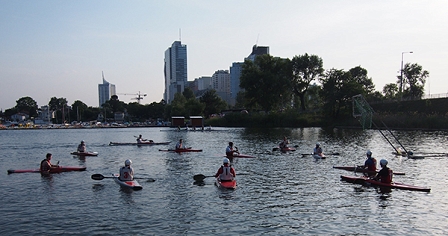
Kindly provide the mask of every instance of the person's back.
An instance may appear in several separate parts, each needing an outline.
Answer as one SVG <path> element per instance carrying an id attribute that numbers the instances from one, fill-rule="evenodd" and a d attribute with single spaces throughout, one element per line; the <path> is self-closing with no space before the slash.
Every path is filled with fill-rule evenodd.
<path id="1" fill-rule="evenodd" d="M 387 183 L 388 184 L 392 183 L 392 181 L 393 171 L 389 168 L 387 166 L 388 163 L 387 160 L 383 159 L 380 162 L 380 164 L 382 168 L 378 173 L 375 178 L 375 180 L 377 180 L 383 183 Z"/>
<path id="2" fill-rule="evenodd" d="M 317 143 L 315 148 L 313 150 L 313 154 L 318 155 L 322 155 L 323 152 L 322 148 L 321 148 L 319 143 Z"/>
<path id="3" fill-rule="evenodd" d="M 215 175 L 215 177 L 220 177 L 218 178 L 222 181 L 231 181 L 236 176 L 234 168 L 229 165 L 229 161 L 230 162 L 228 158 L 224 158 L 223 160 L 223 164 Z"/>
<path id="4" fill-rule="evenodd" d="M 85 143 L 86 142 L 82 141 L 81 142 L 78 146 L 77 151 L 80 152 L 86 152 L 86 148 Z"/>
<path id="5" fill-rule="evenodd" d="M 125 162 L 125 166 L 124 166 L 120 168 L 120 172 L 119 179 L 123 181 L 129 181 L 133 180 L 134 172 L 132 167 L 131 166 L 131 160 L 126 160 Z"/>

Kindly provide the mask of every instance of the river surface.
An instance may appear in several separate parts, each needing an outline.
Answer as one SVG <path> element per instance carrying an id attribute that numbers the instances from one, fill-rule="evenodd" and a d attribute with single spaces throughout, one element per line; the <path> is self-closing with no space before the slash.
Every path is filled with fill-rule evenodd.
<path id="1" fill-rule="evenodd" d="M 399 141 L 416 155 L 426 155 L 425 159 L 410 159 L 393 155 L 393 149 L 380 132 L 373 130 L 355 130 L 310 128 L 296 129 L 266 129 L 216 128 L 212 131 L 177 132 L 167 128 L 105 128 L 93 129 L 5 130 L 1 131 L 0 204 L 2 216 L 0 222 L 0 235 L 448 235 L 448 178 L 446 173 L 448 157 L 430 154 L 448 153 L 447 132 L 392 131 Z M 354 175 L 354 173 L 331 168 L 335 166 L 351 166 L 363 164 L 368 148 L 378 160 L 385 158 L 393 170 L 407 173 L 403 176 L 394 176 L 394 181 L 432 188 L 430 193 L 400 190 L 393 190 L 389 193 L 381 193 L 375 189 L 340 181 L 340 175 Z M 197 174 L 213 175 L 221 165 L 228 141 L 233 141 L 242 153 L 258 157 L 235 159 L 233 165 L 236 169 L 238 186 L 234 191 L 217 189 L 212 178 L 206 178 L 202 184 L 194 183 L 193 176 Z M 102 174 L 106 176 L 117 172 L 126 159 L 132 159 L 136 177 L 157 179 L 154 183 L 139 179 L 144 190 L 136 191 L 121 189 L 112 179 L 92 180 L 91 174 Z M 67 172 L 44 177 L 37 173 L 6 174 L 8 169 L 36 169 L 47 152 L 53 153 L 53 163 L 59 161 L 62 166 L 86 166 L 88 170 L 81 172 Z M 171 141 L 171 145 L 151 146 L 108 146 L 109 142 L 135 142 L 134 136 L 140 135 L 156 142 Z M 186 145 L 203 150 L 203 152 L 178 154 L 158 151 L 173 147 L 181 137 Z M 89 151 L 99 152 L 99 156 L 82 158 L 70 155 L 81 140 L 85 140 Z M 290 140 L 290 146 L 298 145 L 296 152 L 284 153 L 271 151 L 281 140 L 286 135 Z M 320 142 L 328 159 L 315 160 L 309 155 L 316 142 Z M 327 155 L 337 152 L 341 155 Z"/>

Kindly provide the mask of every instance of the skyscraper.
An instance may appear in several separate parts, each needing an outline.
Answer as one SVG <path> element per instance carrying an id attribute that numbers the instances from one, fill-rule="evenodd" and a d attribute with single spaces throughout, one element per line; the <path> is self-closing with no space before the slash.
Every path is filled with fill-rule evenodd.
<path id="1" fill-rule="evenodd" d="M 187 85 L 187 45 L 182 45 L 180 41 L 175 41 L 170 48 L 168 48 L 165 52 L 164 66 L 165 84 L 164 100 L 165 100 L 167 104 L 170 104 L 174 98 L 175 93 L 182 93 Z"/>
<path id="2" fill-rule="evenodd" d="M 103 82 L 102 84 L 98 84 L 99 100 L 99 107 L 103 107 L 102 106 L 106 101 L 110 100 L 111 96 L 116 95 L 115 85 L 113 84 L 111 84 L 104 79 L 104 73 L 102 73 L 102 78 Z"/>

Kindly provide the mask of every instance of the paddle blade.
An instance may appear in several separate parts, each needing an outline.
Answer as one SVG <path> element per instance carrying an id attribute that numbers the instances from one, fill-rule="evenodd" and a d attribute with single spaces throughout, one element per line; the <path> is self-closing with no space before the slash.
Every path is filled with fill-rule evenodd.
<path id="1" fill-rule="evenodd" d="M 278 148 L 273 148 L 272 151 L 278 151 L 280 149 Z"/>
<path id="2" fill-rule="evenodd" d="M 105 177 L 103 175 L 99 174 L 93 174 L 91 177 L 92 179 L 97 180 L 103 180 Z"/>
<path id="3" fill-rule="evenodd" d="M 206 176 L 202 174 L 197 174 L 199 175 L 196 175 L 192 178 L 196 181 L 201 181 L 205 179 L 206 177 Z"/>

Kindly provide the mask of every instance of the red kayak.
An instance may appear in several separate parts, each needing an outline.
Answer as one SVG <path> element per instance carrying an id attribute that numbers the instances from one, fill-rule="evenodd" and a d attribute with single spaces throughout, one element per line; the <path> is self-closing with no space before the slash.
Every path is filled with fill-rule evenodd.
<path id="1" fill-rule="evenodd" d="M 371 174 L 378 173 L 378 171 L 370 171 L 362 168 L 351 166 L 332 166 L 334 167 L 332 168 L 345 170 L 353 172 L 367 173 Z M 401 172 L 393 172 L 394 175 L 405 175 L 405 173 Z"/>
<path id="2" fill-rule="evenodd" d="M 86 169 L 86 167 L 74 167 L 60 166 L 59 168 L 55 168 L 50 170 L 50 173 L 57 173 L 75 171 L 85 171 Z M 15 170 L 10 169 L 6 172 L 8 172 L 8 174 L 17 173 L 40 173 L 40 169 L 33 169 Z"/>
<path id="3" fill-rule="evenodd" d="M 221 181 L 220 178 L 216 178 L 215 183 L 217 187 L 224 189 L 229 189 L 233 190 L 236 189 L 237 183 L 236 185 L 236 181 L 235 179 L 228 181 Z"/>
<path id="4" fill-rule="evenodd" d="M 257 158 L 254 156 L 247 155 L 243 154 L 240 154 L 234 153 L 233 158 Z M 222 156 L 224 157 L 228 157 L 229 156 Z M 232 158 L 232 156 L 231 156 L 228 158 Z"/>
<path id="5" fill-rule="evenodd" d="M 70 155 L 85 156 L 97 156 L 98 154 L 98 152 L 73 152 L 69 154 L 72 154 Z"/>
<path id="6" fill-rule="evenodd" d="M 159 149 L 159 151 L 170 152 L 182 153 L 183 152 L 202 152 L 202 149 L 193 149 L 189 148 L 191 149 Z"/>
<path id="7" fill-rule="evenodd" d="M 341 179 L 343 181 L 359 184 L 369 184 L 373 186 L 382 187 L 392 188 L 406 190 L 417 191 L 430 192 L 430 188 L 415 186 L 401 183 L 393 182 L 389 184 L 376 181 L 367 177 L 363 176 L 343 176 L 342 174 Z"/>

